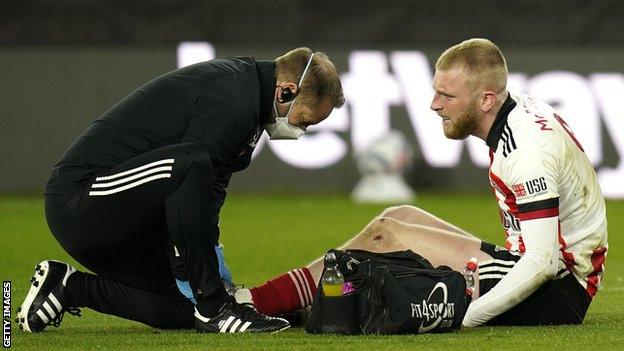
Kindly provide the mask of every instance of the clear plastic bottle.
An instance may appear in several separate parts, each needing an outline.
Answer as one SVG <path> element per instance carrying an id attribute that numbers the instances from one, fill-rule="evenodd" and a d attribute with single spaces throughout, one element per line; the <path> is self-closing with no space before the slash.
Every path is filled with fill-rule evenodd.
<path id="1" fill-rule="evenodd" d="M 333 296 L 341 296 L 343 288 L 344 282 L 344 277 L 338 268 L 336 257 L 332 251 L 326 254 L 324 261 L 325 268 L 321 277 L 321 283 L 324 295 L 332 297 Z"/>
<path id="2" fill-rule="evenodd" d="M 464 277 L 466 281 L 466 294 L 472 297 L 472 300 L 476 300 L 479 296 L 479 292 L 478 261 L 474 256 L 466 264 L 466 266 L 463 272 Z"/>

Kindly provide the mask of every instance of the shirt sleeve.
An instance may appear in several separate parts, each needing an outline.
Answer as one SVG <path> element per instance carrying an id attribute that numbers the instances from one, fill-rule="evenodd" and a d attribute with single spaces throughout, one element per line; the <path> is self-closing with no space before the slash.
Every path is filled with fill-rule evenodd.
<path id="1" fill-rule="evenodd" d="M 547 218 L 533 219 L 521 223 L 526 249 L 524 254 L 507 275 L 493 288 L 470 305 L 463 321 L 463 325 L 471 327 L 480 325 L 512 308 L 532 294 L 544 283 L 556 275 L 557 270 L 556 233 L 559 224 L 556 216 Z"/>
<path id="2" fill-rule="evenodd" d="M 558 168 L 556 151 L 547 146 L 538 148 L 520 149 L 514 151 L 503 163 L 502 179 L 506 186 L 512 190 L 517 208 L 517 216 L 520 221 L 532 219 L 552 217 L 558 215 L 558 200 L 559 196 L 557 179 L 558 179 Z"/>
<path id="3" fill-rule="evenodd" d="M 470 305 L 463 321 L 464 326 L 476 326 L 484 323 L 515 306 L 533 293 L 544 283 L 556 276 L 558 265 L 558 230 L 559 198 L 557 186 L 557 159 L 552 150 L 544 152 L 537 149 L 515 150 L 506 161 L 503 173 L 503 182 L 514 192 L 517 209 L 517 215 L 520 221 L 522 239 L 525 247 L 525 253 L 509 273 L 492 289 Z"/>

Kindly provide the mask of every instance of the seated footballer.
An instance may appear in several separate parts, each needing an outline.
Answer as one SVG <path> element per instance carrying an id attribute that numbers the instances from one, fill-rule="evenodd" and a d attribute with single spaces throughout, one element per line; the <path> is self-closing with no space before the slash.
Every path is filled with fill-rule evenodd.
<path id="1" fill-rule="evenodd" d="M 496 325 L 552 325 L 581 323 L 592 300 L 600 286 L 608 247 L 605 203 L 593 168 L 570 128 L 552 107 L 530 96 L 507 93 L 506 85 L 508 72 L 505 59 L 497 46 L 487 39 L 470 39 L 448 49 L 438 58 L 433 84 L 435 94 L 430 108 L 440 116 L 445 135 L 452 139 L 464 139 L 470 135 L 481 138 L 488 144 L 490 157 L 489 179 L 500 208 L 500 214 L 507 237 L 505 248 L 482 241 L 475 236 L 420 209 L 410 206 L 389 207 L 364 228 L 362 232 L 340 247 L 382 252 L 410 249 L 428 259 L 434 266 L 445 265 L 461 272 L 470 257 L 479 259 L 479 287 L 481 296 L 470 305 L 463 321 L 463 326 Z M 311 305 L 323 267 L 321 258 L 306 267 L 290 271 L 256 288 L 237 290 L 236 295 L 238 302 L 252 302 L 260 313 L 275 315 Z"/>
<path id="2" fill-rule="evenodd" d="M 360 233 L 343 245 L 340 249 L 362 249 L 375 252 L 389 252 L 409 249 L 427 258 L 434 266 L 445 265 L 460 272 L 471 257 L 478 258 L 480 297 L 471 303 L 463 320 L 463 326 L 496 325 L 552 325 L 581 323 L 592 300 L 600 287 L 608 247 L 605 203 L 593 168 L 570 128 L 552 107 L 528 95 L 510 94 L 506 87 L 508 71 L 505 59 L 497 46 L 487 39 L 471 39 L 448 48 L 436 62 L 433 86 L 435 93 L 430 107 L 440 116 L 444 135 L 451 139 L 464 139 L 471 135 L 483 139 L 489 148 L 490 161 L 489 179 L 500 209 L 500 215 L 506 234 L 505 248 L 488 243 L 465 231 L 416 207 L 402 206 L 388 208 L 365 227 Z M 274 316 L 303 308 L 312 304 L 323 267 L 322 258 L 305 267 L 289 271 L 256 288 L 238 290 L 233 293 L 238 303 L 252 303 L 259 313 Z M 190 299 L 196 298 L 185 281 L 177 281 L 180 291 Z M 83 305 L 65 306 L 70 313 L 80 307 L 93 307 L 98 305 L 85 297 Z M 165 321 L 143 319 L 143 323 L 161 327 Z M 180 295 L 176 304 L 185 306 L 190 303 Z M 230 328 L 229 321 L 219 332 L 233 331 L 237 324 Z M 121 315 L 126 318 L 139 320 L 129 315 Z M 183 324 L 171 326 L 182 329 Z M 225 267 L 221 257 L 220 266 Z"/>

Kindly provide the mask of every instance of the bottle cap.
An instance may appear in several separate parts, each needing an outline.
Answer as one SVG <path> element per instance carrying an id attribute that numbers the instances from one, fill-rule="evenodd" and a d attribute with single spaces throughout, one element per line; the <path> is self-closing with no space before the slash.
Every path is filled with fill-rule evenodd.
<path id="1" fill-rule="evenodd" d="M 473 271 L 477 271 L 476 270 L 478 266 L 478 261 L 477 259 L 473 257 L 468 261 L 466 265 L 466 269 Z"/>

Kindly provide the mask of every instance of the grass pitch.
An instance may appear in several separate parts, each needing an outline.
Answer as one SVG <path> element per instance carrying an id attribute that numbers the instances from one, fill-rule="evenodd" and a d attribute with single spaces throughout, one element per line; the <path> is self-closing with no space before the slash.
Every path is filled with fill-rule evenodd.
<path id="1" fill-rule="evenodd" d="M 300 328 L 293 328 L 277 334 L 263 335 L 214 335 L 198 334 L 191 330 L 165 331 L 84 309 L 81 319 L 67 314 L 60 328 L 50 327 L 47 332 L 36 334 L 23 334 L 13 324 L 12 347 L 18 350 L 197 350 L 232 349 L 237 350 L 262 349 L 296 350 L 300 349 L 375 350 L 419 349 L 428 350 L 460 349 L 465 350 L 539 350 L 586 349 L 597 350 L 624 349 L 624 338 L 622 334 L 624 302 L 624 256 L 620 249 L 624 243 L 624 202 L 607 202 L 610 247 L 603 287 L 593 302 L 583 325 L 555 327 L 483 327 L 463 330 L 457 333 L 398 336 L 323 336 L 309 335 Z M 359 231 L 371 218 L 381 212 L 383 206 L 355 205 L 344 195 L 280 196 L 236 196 L 230 196 L 222 212 L 221 225 L 226 258 L 236 281 L 254 287 L 277 274 L 306 264 L 328 249 L 339 245 Z M 29 289 L 28 280 L 37 262 L 50 258 L 66 261 L 78 266 L 59 246 L 48 231 L 43 214 L 42 198 L 37 197 L 0 197 L 0 277 L 12 281 L 12 317 Z M 495 202 L 491 195 L 420 194 L 417 205 L 491 242 L 502 244 L 504 240 Z"/>

